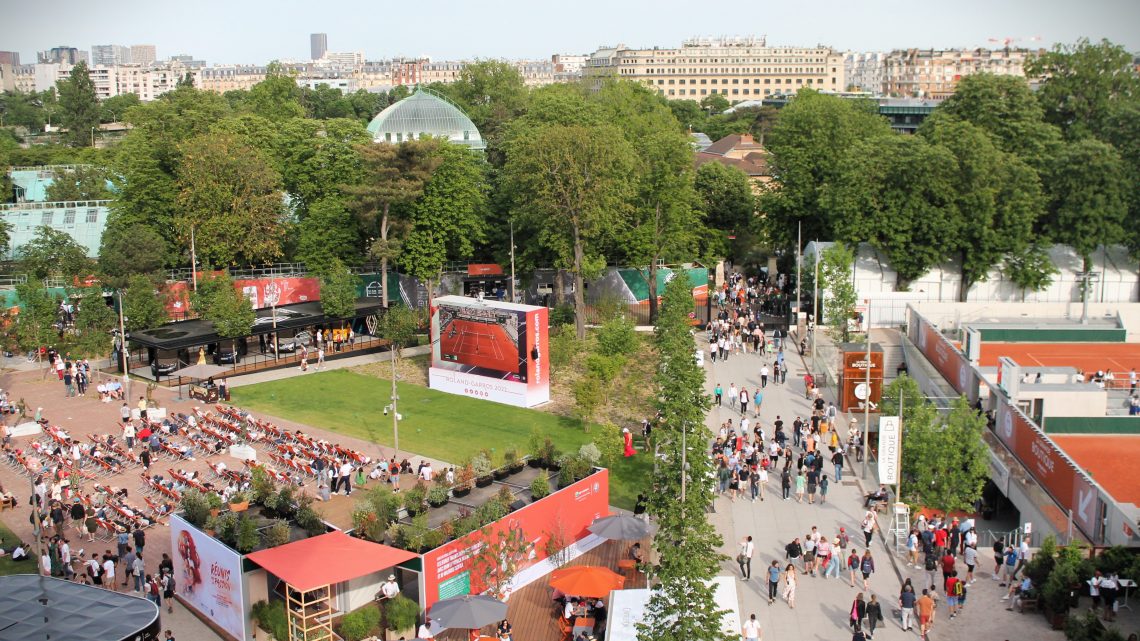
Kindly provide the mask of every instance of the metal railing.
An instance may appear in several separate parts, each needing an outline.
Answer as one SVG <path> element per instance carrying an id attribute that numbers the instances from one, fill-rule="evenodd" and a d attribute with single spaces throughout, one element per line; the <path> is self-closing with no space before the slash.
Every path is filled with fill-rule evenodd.
<path id="1" fill-rule="evenodd" d="M 31 211 L 38 210 L 73 209 L 99 207 L 108 207 L 112 201 L 110 200 L 88 200 L 86 201 L 66 201 L 44 202 L 32 202 L 0 204 L 0 211 L 20 211 L 27 210 Z"/>

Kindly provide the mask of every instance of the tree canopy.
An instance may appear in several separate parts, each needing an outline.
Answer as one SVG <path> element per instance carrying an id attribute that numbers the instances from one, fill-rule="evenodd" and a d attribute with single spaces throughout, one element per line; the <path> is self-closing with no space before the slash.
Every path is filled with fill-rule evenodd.
<path id="1" fill-rule="evenodd" d="M 72 146 L 93 146 L 94 136 L 93 132 L 100 122 L 100 108 L 95 90 L 94 82 L 91 80 L 86 62 L 80 61 L 72 67 L 68 78 L 57 82 L 61 115 L 60 124 L 67 129 L 66 139 Z"/>

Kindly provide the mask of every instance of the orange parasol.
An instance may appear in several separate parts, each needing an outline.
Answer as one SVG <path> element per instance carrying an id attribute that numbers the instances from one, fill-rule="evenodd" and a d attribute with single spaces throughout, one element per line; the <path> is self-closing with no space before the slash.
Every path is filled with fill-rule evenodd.
<path id="1" fill-rule="evenodd" d="M 550 586 L 568 595 L 591 597 L 607 597 L 612 589 L 620 589 L 624 586 L 625 578 L 607 568 L 594 566 L 575 566 L 556 570 L 551 575 Z"/>

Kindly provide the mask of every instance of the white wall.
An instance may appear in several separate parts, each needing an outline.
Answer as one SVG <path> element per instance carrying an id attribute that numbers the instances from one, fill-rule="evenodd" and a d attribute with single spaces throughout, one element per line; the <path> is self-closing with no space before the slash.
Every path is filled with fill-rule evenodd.
<path id="1" fill-rule="evenodd" d="M 366 575 L 338 584 L 338 606 L 345 612 L 350 612 L 367 604 L 374 598 L 380 587 L 392 570 L 385 570 Z"/>
<path id="2" fill-rule="evenodd" d="M 1042 411 L 1043 417 L 1088 417 L 1105 416 L 1107 412 L 1107 393 L 1093 385 L 1086 385 L 1091 389 L 1053 390 L 1042 390 L 1042 385 L 1022 385 L 1016 400 L 1022 402 L 1037 399 L 1042 399 Z"/>

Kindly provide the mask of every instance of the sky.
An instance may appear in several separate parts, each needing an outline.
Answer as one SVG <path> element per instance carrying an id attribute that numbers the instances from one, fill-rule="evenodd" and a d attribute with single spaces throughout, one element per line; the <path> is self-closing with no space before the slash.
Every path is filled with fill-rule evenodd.
<path id="1" fill-rule="evenodd" d="M 604 45 L 672 48 L 688 37 L 764 35 L 771 46 L 830 46 L 839 50 L 882 51 L 899 48 L 1001 47 L 989 39 L 1015 38 L 1013 45 L 1036 47 L 1075 42 L 1079 37 L 1106 38 L 1140 53 L 1140 0 L 957 0 L 953 2 L 905 2 L 881 0 L 702 0 L 631 0 L 603 2 L 544 2 L 540 0 L 343 0 L 329 3 L 293 0 L 198 0 L 192 3 L 163 0 L 56 0 L 46 5 L 26 0 L 0 0 L 0 50 L 18 50 L 24 63 L 35 62 L 35 52 L 61 45 L 89 51 L 94 44 L 155 44 L 159 59 L 186 52 L 211 64 L 264 63 L 274 59 L 309 59 L 309 33 L 327 32 L 329 51 L 363 51 L 368 59 L 426 55 L 436 60 L 485 58 L 548 59 L 552 53 L 588 53 Z"/>

